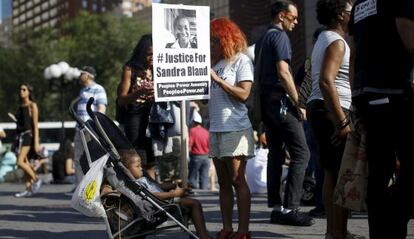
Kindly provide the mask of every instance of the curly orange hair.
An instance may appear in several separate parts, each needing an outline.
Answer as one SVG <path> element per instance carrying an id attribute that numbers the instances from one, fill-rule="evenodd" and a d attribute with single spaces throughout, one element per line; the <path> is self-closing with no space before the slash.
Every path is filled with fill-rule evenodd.
<path id="1" fill-rule="evenodd" d="M 219 40 L 222 51 L 223 57 L 226 59 L 230 59 L 238 53 L 244 51 L 247 47 L 247 42 L 245 34 L 239 28 L 236 23 L 227 18 L 218 18 L 212 20 L 210 25 L 211 37 L 217 38 Z"/>

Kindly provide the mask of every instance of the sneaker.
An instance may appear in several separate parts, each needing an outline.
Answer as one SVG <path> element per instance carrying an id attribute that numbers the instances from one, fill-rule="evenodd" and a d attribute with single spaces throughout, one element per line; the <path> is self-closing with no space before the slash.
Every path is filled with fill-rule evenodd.
<path id="1" fill-rule="evenodd" d="M 25 190 L 25 191 L 18 193 L 17 192 L 14 196 L 18 198 L 25 197 L 30 197 L 34 194 L 30 191 L 28 190 Z"/>
<path id="2" fill-rule="evenodd" d="M 312 209 L 309 212 L 309 216 L 314 217 L 320 218 L 321 217 L 325 217 L 326 215 L 326 213 L 324 207 L 316 207 Z"/>
<path id="3" fill-rule="evenodd" d="M 277 222 L 274 222 L 274 223 L 286 225 L 299 226 L 310 226 L 314 224 L 315 223 L 313 219 L 314 218 L 309 217 L 306 213 L 299 212 L 299 210 L 297 209 L 295 209 L 285 214 L 281 213 L 280 217 Z"/>
<path id="4" fill-rule="evenodd" d="M 42 180 L 40 179 L 37 180 L 37 181 L 33 183 L 31 187 L 33 195 L 34 195 L 35 193 L 36 195 L 39 190 L 42 184 Z"/>
<path id="5" fill-rule="evenodd" d="M 282 213 L 283 212 L 274 210 L 271 212 L 270 219 L 270 223 L 278 224 L 280 223 L 280 219 L 282 215 Z"/>

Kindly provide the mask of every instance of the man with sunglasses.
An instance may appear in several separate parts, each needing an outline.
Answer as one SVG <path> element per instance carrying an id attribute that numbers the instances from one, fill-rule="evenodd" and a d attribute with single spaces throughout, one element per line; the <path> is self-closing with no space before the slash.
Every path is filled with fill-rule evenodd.
<path id="1" fill-rule="evenodd" d="M 272 24 L 256 44 L 255 55 L 255 71 L 259 71 L 260 79 L 255 79 L 261 86 L 262 115 L 269 149 L 267 171 L 268 206 L 273 209 L 270 219 L 271 223 L 299 226 L 310 226 L 314 223 L 313 219 L 306 214 L 299 212 L 303 181 L 310 154 L 302 125 L 303 116 L 297 108 L 298 102 L 298 95 L 290 67 L 292 52 L 290 41 L 286 32 L 291 32 L 298 23 L 298 9 L 291 0 L 277 0 L 271 7 Z M 281 184 L 282 168 L 286 156 L 285 149 L 288 149 L 291 159 L 283 201 L 281 195 Z"/>

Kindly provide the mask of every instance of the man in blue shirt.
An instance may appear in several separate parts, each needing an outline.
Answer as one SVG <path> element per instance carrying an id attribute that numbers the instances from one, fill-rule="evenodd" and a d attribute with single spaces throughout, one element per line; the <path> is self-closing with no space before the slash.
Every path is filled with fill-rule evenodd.
<path id="1" fill-rule="evenodd" d="M 292 51 L 291 44 L 286 32 L 292 30 L 298 22 L 298 12 L 294 3 L 289 0 L 278 0 L 272 6 L 271 13 L 272 23 L 267 31 L 256 44 L 255 55 L 257 64 L 259 56 L 261 64 L 255 66 L 255 70 L 260 72 L 260 83 L 261 87 L 262 113 L 269 149 L 267 173 L 268 206 L 273 208 L 270 219 L 271 223 L 275 223 L 299 226 L 310 226 L 315 222 L 306 214 L 297 212 L 300 204 L 303 183 L 305 172 L 310 156 L 302 124 L 303 117 L 297 107 L 298 103 L 298 95 L 290 67 Z M 286 157 L 285 148 L 289 151 L 291 159 L 287 178 L 284 201 L 281 197 L 281 184 L 282 168 Z"/>
<path id="2" fill-rule="evenodd" d="M 84 66 L 81 70 L 81 74 L 79 78 L 79 83 L 83 86 L 79 93 L 80 99 L 77 106 L 77 114 L 83 121 L 87 121 L 90 118 L 86 110 L 86 105 L 90 97 L 94 97 L 94 101 L 92 106 L 92 110 L 100 112 L 105 114 L 107 102 L 108 103 L 105 89 L 100 85 L 95 82 L 96 72 L 94 68 L 90 66 Z M 77 184 L 82 180 L 83 176 L 82 169 L 80 163 L 80 158 L 83 153 L 84 149 L 81 138 L 79 130 L 76 130 L 74 141 L 75 150 L 74 155 L 74 159 L 76 179 Z"/>

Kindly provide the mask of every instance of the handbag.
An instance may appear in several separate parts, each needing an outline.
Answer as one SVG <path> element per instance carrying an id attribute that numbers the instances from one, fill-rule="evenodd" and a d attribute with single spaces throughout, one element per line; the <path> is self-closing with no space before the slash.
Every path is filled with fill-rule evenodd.
<path id="1" fill-rule="evenodd" d="M 173 126 L 175 122 L 173 113 L 172 108 L 172 102 L 157 102 L 152 105 L 149 115 L 148 127 L 150 132 L 151 138 L 163 141 L 167 139 L 167 132 L 169 128 Z"/>
<path id="2" fill-rule="evenodd" d="M 348 134 L 339 172 L 336 186 L 334 192 L 334 203 L 340 206 L 356 211 L 367 211 L 366 200 L 368 177 L 368 164 L 365 151 L 366 147 L 365 133 L 361 123 L 357 119 L 351 133 Z"/>

